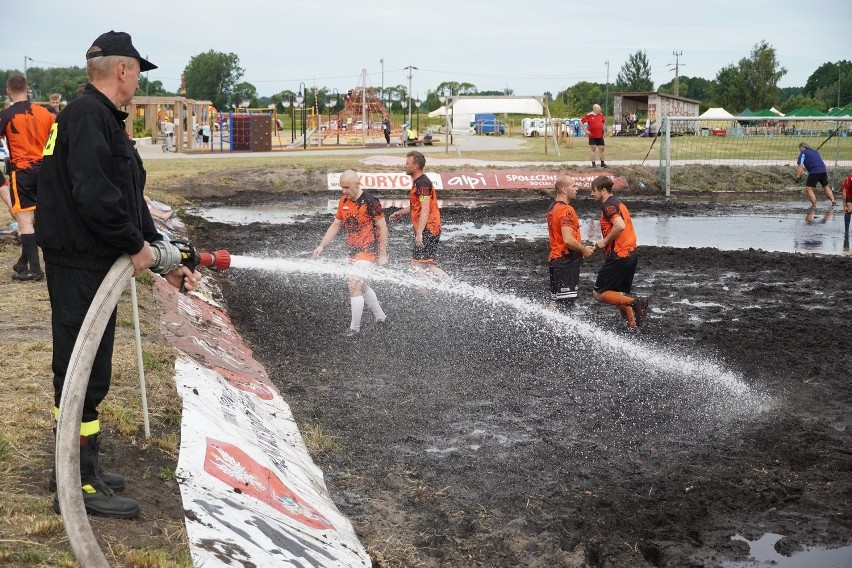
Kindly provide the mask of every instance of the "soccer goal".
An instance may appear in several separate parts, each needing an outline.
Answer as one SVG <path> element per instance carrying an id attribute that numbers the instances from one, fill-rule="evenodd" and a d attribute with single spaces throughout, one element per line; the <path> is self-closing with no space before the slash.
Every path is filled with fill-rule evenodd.
<path id="1" fill-rule="evenodd" d="M 738 117 L 732 120 L 700 120 L 696 117 L 663 117 L 660 132 L 660 181 L 668 197 L 673 187 L 689 187 L 679 183 L 678 173 L 691 165 L 737 166 L 775 171 L 773 181 L 767 180 L 767 186 L 776 187 L 779 175 L 793 187 L 793 178 L 780 173 L 783 167 L 795 166 L 799 152 L 798 145 L 802 141 L 820 152 L 828 168 L 831 185 L 836 189 L 852 168 L 852 116 L 836 117 L 779 117 Z"/>

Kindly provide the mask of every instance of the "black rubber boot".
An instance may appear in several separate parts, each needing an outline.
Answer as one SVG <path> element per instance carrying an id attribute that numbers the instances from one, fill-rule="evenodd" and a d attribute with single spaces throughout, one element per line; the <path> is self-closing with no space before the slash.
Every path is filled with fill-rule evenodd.
<path id="1" fill-rule="evenodd" d="M 116 492 L 124 491 L 126 486 L 124 477 L 119 474 L 107 472 L 102 469 L 99 464 L 100 444 L 99 439 L 100 433 L 94 435 L 88 436 L 88 443 L 94 447 L 97 462 L 96 469 L 98 475 L 107 487 Z M 48 487 L 51 492 L 56 492 L 56 469 L 54 464 L 50 475 Z"/>
<path id="2" fill-rule="evenodd" d="M 83 497 L 85 508 L 88 514 L 116 518 L 137 518 L 140 513 L 140 506 L 137 501 L 115 494 L 103 481 L 97 474 L 98 459 L 97 454 L 97 442 L 93 445 L 88 443 L 87 437 L 81 437 L 80 454 L 80 468 Z M 60 513 L 59 498 L 55 495 L 53 506 L 55 512 Z"/>

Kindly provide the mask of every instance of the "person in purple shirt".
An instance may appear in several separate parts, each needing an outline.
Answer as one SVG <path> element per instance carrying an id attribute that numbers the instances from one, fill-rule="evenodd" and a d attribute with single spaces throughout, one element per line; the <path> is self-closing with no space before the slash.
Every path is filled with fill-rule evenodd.
<path id="1" fill-rule="evenodd" d="M 807 169 L 808 175 L 806 182 L 806 194 L 810 202 L 812 207 L 816 207 L 816 197 L 814 191 L 817 183 L 821 184 L 824 190 L 826 196 L 834 207 L 835 201 L 833 192 L 829 184 L 826 166 L 818 151 L 812 148 L 807 144 L 803 142 L 799 144 L 800 153 L 797 160 L 796 175 L 796 182 L 800 180 L 803 169 Z"/>

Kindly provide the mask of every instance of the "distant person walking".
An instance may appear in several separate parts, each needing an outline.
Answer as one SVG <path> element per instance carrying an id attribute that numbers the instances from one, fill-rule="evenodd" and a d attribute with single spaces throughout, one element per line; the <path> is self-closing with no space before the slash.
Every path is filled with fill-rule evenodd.
<path id="1" fill-rule="evenodd" d="M 326 247 L 337 234 L 342 226 L 346 232 L 349 251 L 349 260 L 352 270 L 348 281 L 351 310 L 351 324 L 345 335 L 354 337 L 360 330 L 364 304 L 371 310 L 377 322 L 384 323 L 386 318 L 374 290 L 367 284 L 367 277 L 376 262 L 383 267 L 387 262 L 388 230 L 382 206 L 377 198 L 362 191 L 357 173 L 352 170 L 347 170 L 340 176 L 340 184 L 343 194 L 339 201 L 336 215 L 321 241 L 312 254 L 313 258 L 318 258 Z"/>
<path id="2" fill-rule="evenodd" d="M 409 195 L 409 205 L 393 213 L 389 217 L 392 222 L 410 213 L 414 229 L 415 240 L 412 255 L 412 265 L 416 270 L 428 272 L 442 279 L 450 279 L 449 275 L 436 265 L 436 255 L 441 233 L 441 217 L 436 193 L 433 184 L 424 171 L 426 161 L 424 155 L 417 151 L 410 151 L 407 155 L 405 165 L 405 171 L 412 179 L 412 188 Z"/>
<path id="3" fill-rule="evenodd" d="M 821 185 L 827 198 L 835 205 L 835 201 L 833 192 L 829 184 L 826 166 L 818 151 L 812 148 L 807 144 L 803 142 L 798 145 L 800 152 L 797 160 L 796 175 L 796 181 L 799 182 L 803 170 L 807 170 L 808 174 L 806 182 L 806 194 L 810 202 L 812 207 L 816 207 L 816 198 L 814 190 L 818 182 Z"/>
<path id="4" fill-rule="evenodd" d="M 578 295 L 580 268 L 583 259 L 594 254 L 594 247 L 582 245 L 579 219 L 571 203 L 577 194 L 577 187 L 574 178 L 568 175 L 560 175 L 555 184 L 555 198 L 546 215 L 550 244 L 548 261 L 550 282 L 550 309 L 572 307 Z"/>
<path id="5" fill-rule="evenodd" d="M 11 161 L 10 186 L 11 211 L 18 223 L 22 250 L 20 258 L 13 266 L 12 279 L 22 281 L 41 281 L 44 277 L 40 260 L 34 222 L 37 199 L 38 176 L 42 161 L 42 153 L 55 121 L 54 115 L 42 106 L 32 103 L 28 100 L 29 88 L 26 78 L 22 75 L 14 74 L 7 79 L 6 91 L 13 104 L 7 109 L 0 111 L 0 135 L 6 138 Z"/>
<path id="6" fill-rule="evenodd" d="M 597 300 L 617 307 L 630 330 L 635 330 L 646 322 L 649 302 L 647 298 L 635 298 L 630 296 L 633 280 L 638 264 L 637 242 L 631 218 L 627 206 L 612 194 L 613 182 L 609 176 L 599 176 L 592 181 L 591 190 L 592 197 L 601 204 L 600 224 L 603 237 L 595 243 L 594 247 L 605 252 L 606 258 L 599 272 L 595 283 L 593 295 Z"/>
<path id="7" fill-rule="evenodd" d="M 592 111 L 584 116 L 581 121 L 584 133 L 588 136 L 588 141 L 590 149 L 590 156 L 592 167 L 596 167 L 595 154 L 595 148 L 598 148 L 602 167 L 607 167 L 605 161 L 605 147 L 604 136 L 606 125 L 606 118 L 601 112 L 601 107 L 597 104 L 595 104 Z"/>

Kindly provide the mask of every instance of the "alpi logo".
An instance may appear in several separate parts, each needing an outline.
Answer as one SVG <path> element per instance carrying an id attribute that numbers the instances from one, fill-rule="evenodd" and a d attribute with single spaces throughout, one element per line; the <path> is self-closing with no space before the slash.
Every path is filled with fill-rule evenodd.
<path id="1" fill-rule="evenodd" d="M 447 183 L 448 187 L 468 187 L 475 188 L 481 186 L 486 186 L 486 179 L 484 175 L 479 173 L 471 175 L 463 174 L 458 176 L 450 177 Z"/>

